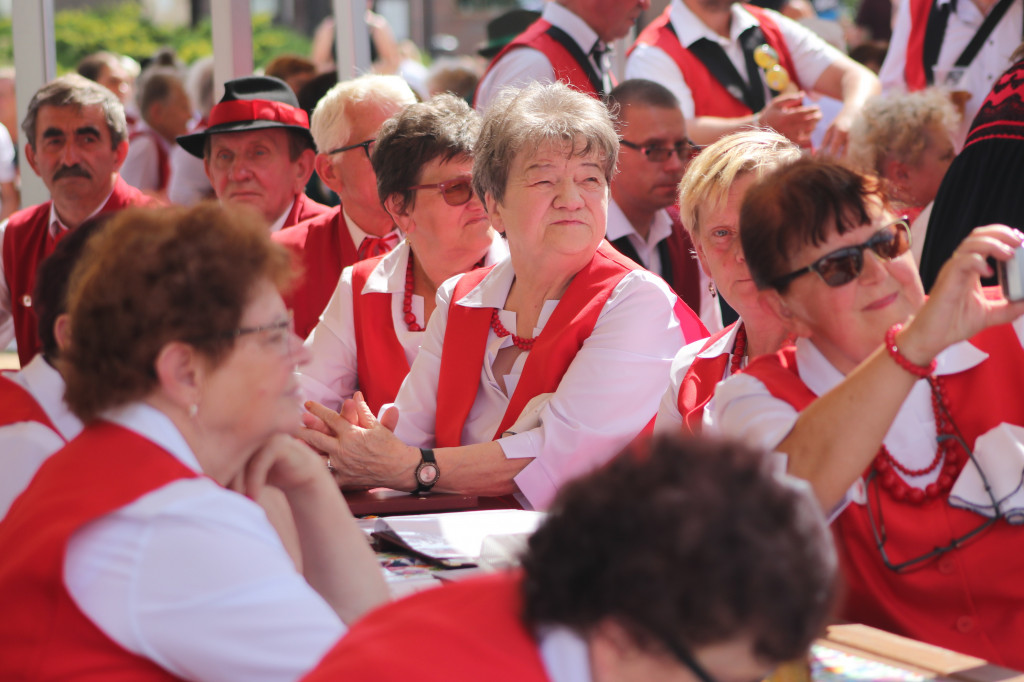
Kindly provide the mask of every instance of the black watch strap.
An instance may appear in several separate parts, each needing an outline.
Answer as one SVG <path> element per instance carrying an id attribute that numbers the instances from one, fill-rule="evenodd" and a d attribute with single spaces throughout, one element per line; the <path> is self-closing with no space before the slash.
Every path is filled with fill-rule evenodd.
<path id="1" fill-rule="evenodd" d="M 417 486 L 413 492 L 417 494 L 428 492 L 433 488 L 440 476 L 440 472 L 432 449 L 420 448 L 421 456 L 421 461 L 415 471 L 415 477 Z M 425 470 L 433 469 L 433 475 L 429 482 L 425 482 L 421 474 Z"/>

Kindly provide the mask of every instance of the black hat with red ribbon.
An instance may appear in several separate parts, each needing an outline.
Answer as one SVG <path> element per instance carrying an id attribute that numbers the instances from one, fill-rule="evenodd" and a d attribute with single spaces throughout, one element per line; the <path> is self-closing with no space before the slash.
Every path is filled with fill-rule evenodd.
<path id="1" fill-rule="evenodd" d="M 281 128 L 298 130 L 308 136 L 312 145 L 308 114 L 298 106 L 297 99 L 290 87 L 282 79 L 266 76 L 249 76 L 226 81 L 224 97 L 210 110 L 208 127 L 200 132 L 177 137 L 177 143 L 194 157 L 202 158 L 206 139 L 209 134 L 239 132 L 270 128 Z"/>

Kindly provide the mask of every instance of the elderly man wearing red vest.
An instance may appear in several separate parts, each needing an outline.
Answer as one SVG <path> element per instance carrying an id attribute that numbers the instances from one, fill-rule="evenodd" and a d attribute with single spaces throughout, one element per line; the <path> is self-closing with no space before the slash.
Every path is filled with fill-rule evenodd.
<path id="1" fill-rule="evenodd" d="M 316 325 L 338 283 L 343 269 L 362 259 L 386 253 L 400 241 L 401 234 L 378 197 L 376 177 L 369 161 L 379 127 L 390 117 L 417 100 L 406 82 L 398 76 L 367 75 L 335 85 L 319 102 L 312 115 L 311 129 L 318 151 L 315 162 L 317 172 L 324 184 L 338 194 L 342 204 L 336 208 L 272 236 L 274 240 L 292 249 L 302 260 L 304 275 L 286 298 L 286 303 L 294 312 L 296 333 L 305 338 Z"/>
<path id="2" fill-rule="evenodd" d="M 609 94 L 607 100 L 610 110 L 617 111 L 616 124 L 621 137 L 617 171 L 611 183 L 606 234 L 607 240 L 621 253 L 664 279 L 712 332 L 722 328 L 722 313 L 710 292 L 710 280 L 702 271 L 693 253 L 693 244 L 679 220 L 676 199 L 679 183 L 690 160 L 699 150 L 687 137 L 686 124 L 674 94 L 659 84 L 645 79 L 630 79 L 616 86 Z"/>
<path id="3" fill-rule="evenodd" d="M 67 75 L 44 85 L 30 101 L 22 127 L 26 136 L 25 158 L 50 192 L 51 200 L 19 211 L 0 227 L 0 346 L 5 346 L 16 337 L 20 362 L 25 365 L 40 348 L 31 296 L 40 262 L 53 251 L 58 240 L 93 215 L 149 202 L 149 198 L 122 180 L 118 174 L 128 150 L 128 132 L 122 105 L 109 90 L 79 75 Z"/>
<path id="4" fill-rule="evenodd" d="M 280 79 L 262 76 L 249 76 L 227 81 L 222 99 L 209 113 L 209 126 L 202 131 L 177 137 L 178 145 L 194 156 L 203 159 L 205 170 L 219 201 L 249 204 L 260 211 L 273 233 L 325 212 L 330 209 L 306 197 L 303 190 L 312 174 L 315 154 L 307 113 L 301 109 L 291 88 Z"/>
<path id="5" fill-rule="evenodd" d="M 535 81 L 543 83 L 562 81 L 579 91 L 598 97 L 611 90 L 607 52 L 609 43 L 625 36 L 643 11 L 650 7 L 650 0 L 559 0 L 546 3 L 540 18 L 504 48 L 492 61 L 478 87 L 474 105 L 482 113 L 500 89 L 509 86 L 521 87 Z"/>
<path id="6" fill-rule="evenodd" d="M 778 13 L 730 0 L 672 0 L 664 13 L 644 30 L 631 50 L 625 77 L 653 79 L 669 88 L 680 101 L 694 141 L 706 145 L 727 134 L 752 125 L 773 128 L 804 148 L 810 145 L 810 136 L 822 115 L 817 106 L 803 104 L 804 88 L 842 101 L 842 107 L 824 135 L 823 150 L 840 157 L 844 152 L 849 128 L 865 101 L 880 90 L 876 76 L 802 26 Z M 776 65 L 785 71 L 789 78 L 779 77 L 779 69 L 762 74 Z"/>

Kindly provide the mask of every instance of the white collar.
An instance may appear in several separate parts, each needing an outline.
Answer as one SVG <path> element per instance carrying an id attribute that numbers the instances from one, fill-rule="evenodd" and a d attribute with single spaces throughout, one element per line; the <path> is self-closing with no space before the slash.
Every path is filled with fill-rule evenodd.
<path id="1" fill-rule="evenodd" d="M 731 354 L 734 347 L 739 328 L 742 324 L 742 319 L 739 319 L 735 325 L 731 325 L 727 332 L 707 348 L 700 352 L 697 357 L 706 359 L 718 357 L 724 354 Z"/>
<path id="2" fill-rule="evenodd" d="M 832 365 L 810 340 L 801 337 L 796 343 L 797 361 L 799 375 L 809 389 L 819 397 L 840 383 L 846 377 Z M 946 348 L 936 358 L 936 375 L 948 375 L 965 371 L 979 364 L 988 358 L 988 354 L 975 347 L 968 341 L 961 341 Z"/>
<path id="3" fill-rule="evenodd" d="M 49 232 L 52 237 L 56 237 L 59 232 L 71 229 L 61 221 L 56 211 L 54 203 L 51 196 L 48 227 Z M 96 207 L 87 217 L 86 221 L 100 213 L 101 209 L 106 205 L 113 193 L 114 189 L 113 187 L 110 192 Z M 116 179 L 114 186 L 116 188 L 117 181 Z"/>
<path id="4" fill-rule="evenodd" d="M 135 402 L 105 411 L 100 417 L 136 433 L 166 450 L 187 467 L 199 474 L 204 474 L 200 464 L 183 437 L 171 420 L 163 412 L 144 402 Z"/>
<path id="5" fill-rule="evenodd" d="M 281 230 L 288 216 L 291 212 L 295 205 L 295 202 L 298 201 L 298 195 L 296 195 L 292 203 L 287 206 L 285 210 L 270 226 L 270 233 L 272 234 Z"/>
<path id="6" fill-rule="evenodd" d="M 500 262 L 472 289 L 455 302 L 459 305 L 474 308 L 492 308 L 503 309 L 515 276 L 511 261 L 507 259 Z"/>
<path id="7" fill-rule="evenodd" d="M 347 213 L 344 208 L 344 204 L 342 204 L 341 212 L 353 242 L 356 249 L 358 249 L 364 239 L 368 237 L 374 237 L 377 235 L 372 235 L 361 228 Z M 396 234 L 400 238 L 404 237 L 396 224 L 390 232 L 383 236 L 390 234 Z"/>
<path id="8" fill-rule="evenodd" d="M 65 383 L 60 373 L 47 362 L 40 352 L 32 358 L 18 373 L 24 386 L 34 398 L 66 440 L 71 440 L 82 430 L 82 423 L 68 408 L 64 400 Z"/>
<path id="9" fill-rule="evenodd" d="M 548 626 L 540 628 L 537 634 L 539 653 L 548 676 L 552 682 L 591 682 L 588 645 L 586 641 L 572 630 L 564 626 Z"/>
<path id="10" fill-rule="evenodd" d="M 688 47 L 701 38 L 706 38 L 718 43 L 724 47 L 737 42 L 741 33 L 748 28 L 758 25 L 757 20 L 739 2 L 731 5 L 730 37 L 726 39 L 712 30 L 699 18 L 680 0 L 671 0 L 670 18 L 672 26 L 676 33 L 680 43 L 684 46 Z"/>
<path id="11" fill-rule="evenodd" d="M 409 255 L 412 249 L 404 237 L 388 254 L 383 257 L 367 278 L 361 294 L 372 293 L 404 293 L 405 279 Z M 484 258 L 484 266 L 491 265 L 508 259 L 508 248 L 503 237 L 496 230 Z"/>
<path id="12" fill-rule="evenodd" d="M 584 53 L 589 55 L 592 48 L 599 41 L 599 36 L 585 21 L 573 12 L 557 2 L 546 2 L 541 18 L 558 28 L 562 30 L 574 40 Z"/>
<path id="13" fill-rule="evenodd" d="M 663 209 L 658 210 L 653 217 L 646 241 L 635 229 L 615 200 L 609 196 L 608 217 L 606 224 L 606 238 L 610 241 L 626 236 L 632 236 L 649 245 L 655 245 L 670 236 L 672 232 L 672 221 L 667 211 Z"/>

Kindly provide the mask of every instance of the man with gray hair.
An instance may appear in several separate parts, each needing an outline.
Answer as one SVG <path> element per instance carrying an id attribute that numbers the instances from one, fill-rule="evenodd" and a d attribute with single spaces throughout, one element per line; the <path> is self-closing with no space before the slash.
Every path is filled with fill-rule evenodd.
<path id="1" fill-rule="evenodd" d="M 0 228 L 0 346 L 6 346 L 13 337 L 17 339 L 19 357 L 23 366 L 40 348 L 31 296 L 39 263 L 53 251 L 58 240 L 94 215 L 151 202 L 149 198 L 123 181 L 118 174 L 128 151 L 128 132 L 122 105 L 108 89 L 75 74 L 61 77 L 43 86 L 31 99 L 22 126 L 26 141 L 25 158 L 49 190 L 51 200 L 16 212 Z"/>
<path id="2" fill-rule="evenodd" d="M 417 100 L 405 81 L 396 76 L 367 75 L 335 85 L 318 103 L 312 115 L 311 130 L 318 151 L 315 162 L 316 171 L 325 185 L 338 194 L 341 204 L 328 212 L 271 236 L 274 240 L 294 250 L 303 263 L 304 273 L 299 283 L 286 298 L 286 303 L 294 312 L 296 333 L 304 337 L 313 329 L 337 284 L 343 269 L 360 260 L 385 253 L 399 242 L 400 233 L 378 197 L 376 176 L 369 161 L 378 129 L 390 117 Z"/>

